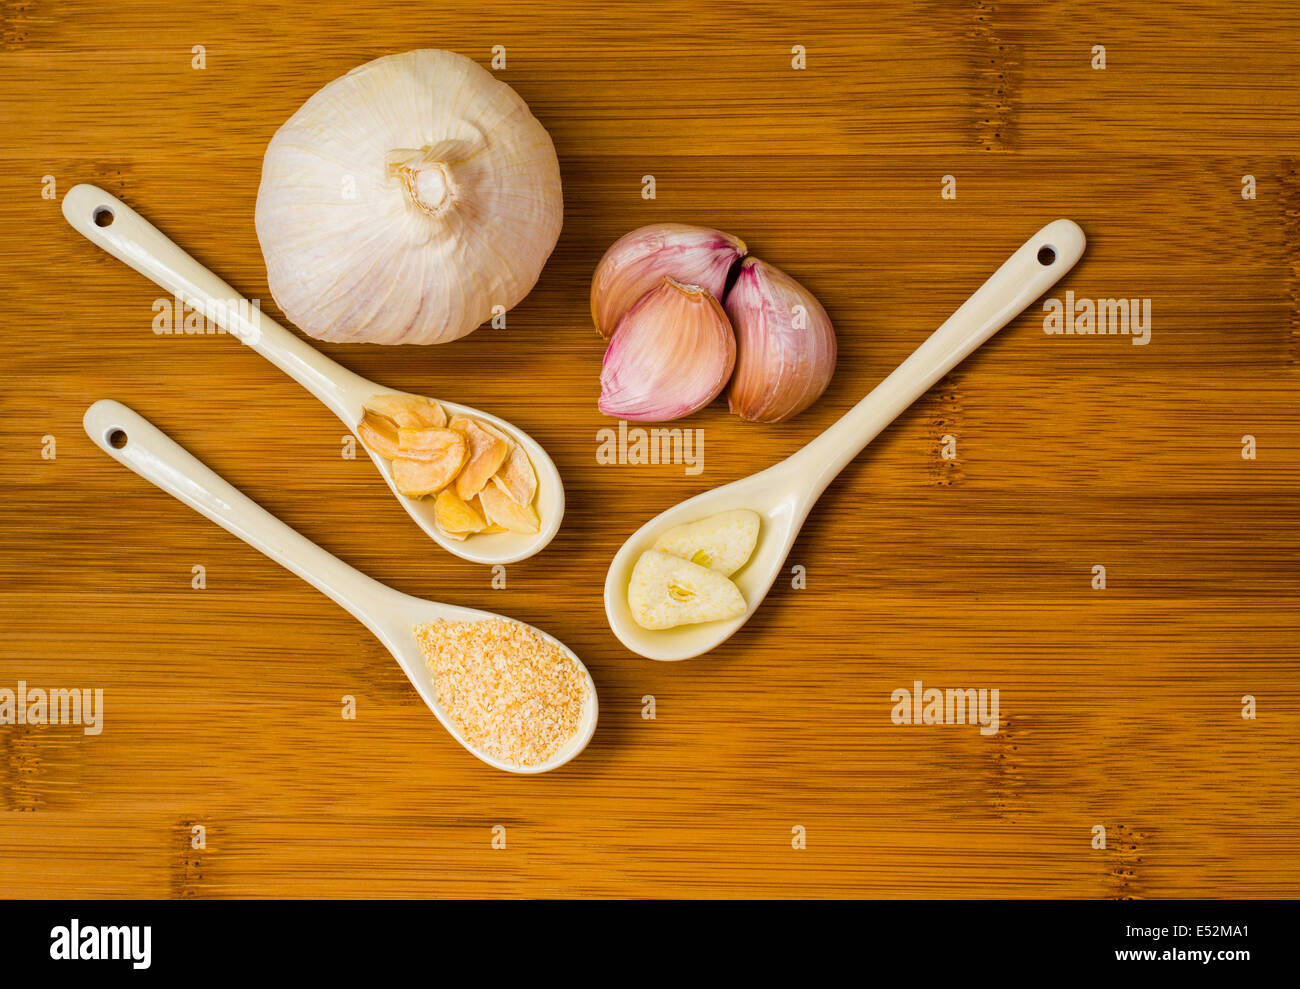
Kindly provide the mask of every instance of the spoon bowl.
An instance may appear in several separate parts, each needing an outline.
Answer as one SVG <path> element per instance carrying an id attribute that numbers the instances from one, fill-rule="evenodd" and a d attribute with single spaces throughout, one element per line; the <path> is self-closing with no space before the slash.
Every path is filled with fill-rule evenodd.
<path id="1" fill-rule="evenodd" d="M 450 417 L 462 415 L 491 424 L 523 448 L 534 468 L 538 482 L 535 507 L 542 524 L 536 534 L 508 532 L 475 534 L 462 541 L 451 540 L 435 523 L 433 498 L 413 499 L 400 493 L 394 482 L 391 463 L 371 450 L 358 438 L 358 445 L 364 448 L 392 492 L 415 522 L 438 544 L 455 555 L 472 562 L 490 565 L 518 562 L 536 554 L 551 541 L 559 529 L 565 511 L 565 492 L 558 470 L 545 450 L 530 436 L 512 424 L 496 416 L 465 405 L 437 400 Z M 361 419 L 361 406 L 356 404 L 354 421 L 344 420 L 355 435 Z M 382 392 L 389 394 L 409 394 L 373 386 L 375 390 L 368 392 L 366 398 Z"/>
<path id="2" fill-rule="evenodd" d="M 625 542 L 615 556 L 607 574 L 604 599 L 609 626 L 629 649 L 647 658 L 665 661 L 688 659 L 713 649 L 741 628 L 765 598 L 814 502 L 788 475 L 787 460 L 765 470 L 687 499 L 648 521 Z M 761 520 L 755 547 L 747 563 L 729 578 L 739 587 L 747 606 L 745 613 L 733 619 L 649 631 L 636 624 L 628 605 L 627 590 L 637 559 L 667 529 L 735 509 L 748 509 L 758 513 Z"/>
<path id="3" fill-rule="evenodd" d="M 266 316 L 212 272 L 201 265 L 129 206 L 99 187 L 79 183 L 66 193 L 61 206 L 68 223 L 93 243 L 131 267 L 272 362 L 328 406 L 355 435 L 367 400 L 380 393 L 396 393 L 342 367 Z M 561 524 L 565 506 L 564 488 L 558 470 L 543 448 L 524 431 L 498 417 L 467 406 L 435 399 L 450 415 L 461 414 L 491 423 L 523 448 L 530 458 L 538 480 L 537 510 L 542 524 L 535 535 L 510 532 L 474 535 L 462 541 L 451 539 L 435 525 L 432 499 L 411 499 L 397 492 L 389 462 L 365 448 L 401 506 L 428 536 L 450 553 L 473 562 L 492 565 L 517 562 L 535 555 L 551 541 Z"/>
<path id="4" fill-rule="evenodd" d="M 1086 238 L 1076 223 L 1063 219 L 1047 224 L 1019 248 L 960 308 L 892 373 L 838 421 L 790 457 L 758 473 L 692 497 L 656 516 L 637 530 L 616 553 L 607 574 L 604 598 L 609 627 L 628 649 L 647 658 L 666 661 L 684 660 L 706 653 L 734 634 L 758 608 L 773 584 L 812 507 L 830 482 L 894 419 L 954 367 L 1066 274 L 1083 254 Z M 669 528 L 733 509 L 751 509 L 762 519 L 755 548 L 746 564 L 731 577 L 746 601 L 746 612 L 734 619 L 650 630 L 636 624 L 627 601 L 628 584 L 637 559 Z"/>
<path id="5" fill-rule="evenodd" d="M 355 570 L 262 509 L 132 410 L 117 402 L 102 399 L 89 407 L 82 420 L 89 438 L 109 456 L 218 524 L 319 589 L 365 625 L 391 653 L 428 707 L 457 742 L 494 768 L 518 774 L 536 774 L 556 769 L 584 750 L 594 733 L 598 714 L 597 694 L 585 665 L 564 644 L 541 630 L 533 630 L 565 653 L 578 669 L 585 689 L 577 731 L 546 762 L 525 766 L 505 761 L 471 745 L 439 702 L 435 679 L 415 635 L 415 625 L 442 620 L 475 622 L 493 619 L 516 621 L 489 612 L 426 600 L 397 591 Z"/>
<path id="6" fill-rule="evenodd" d="M 437 700 L 437 689 L 435 680 L 414 633 L 415 625 L 439 621 L 479 621 L 504 618 L 490 612 L 432 602 L 386 588 L 394 595 L 389 606 L 393 611 L 385 624 L 386 634 L 377 635 L 399 664 L 426 704 L 453 738 L 479 759 L 495 768 L 516 774 L 533 775 L 559 768 L 582 752 L 593 737 L 598 717 L 598 702 L 595 687 L 584 664 L 564 643 L 534 626 L 527 626 L 561 650 L 580 670 L 585 686 L 585 699 L 577 731 L 556 753 L 543 763 L 530 766 L 522 766 L 502 760 L 476 747 L 468 741 Z"/>

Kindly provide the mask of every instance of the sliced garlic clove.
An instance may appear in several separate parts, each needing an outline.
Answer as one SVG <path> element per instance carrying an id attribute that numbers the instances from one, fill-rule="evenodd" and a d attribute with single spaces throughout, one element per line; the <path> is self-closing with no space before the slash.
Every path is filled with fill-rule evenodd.
<path id="1" fill-rule="evenodd" d="M 407 458 L 400 455 L 391 461 L 392 474 L 394 485 L 403 496 L 417 499 L 440 492 L 447 487 L 455 476 L 458 461 Z"/>
<path id="2" fill-rule="evenodd" d="M 443 532 L 454 537 L 466 535 L 482 531 L 487 524 L 474 508 L 458 497 L 451 487 L 447 487 L 438 494 L 434 506 L 436 523 Z"/>
<path id="3" fill-rule="evenodd" d="M 400 427 L 390 418 L 381 414 L 366 410 L 357 428 L 357 433 L 365 446 L 383 458 L 391 460 L 398 455 L 398 434 Z"/>
<path id="4" fill-rule="evenodd" d="M 453 481 L 467 462 L 469 454 L 468 442 L 460 432 L 444 428 L 413 429 L 399 428 L 398 452 L 392 461 L 394 483 L 402 494 L 416 498 L 439 492 Z"/>
<path id="5" fill-rule="evenodd" d="M 654 550 L 685 559 L 729 577 L 743 567 L 753 553 L 760 528 L 760 516 L 752 510 L 738 509 L 717 514 L 694 522 L 672 527 L 662 534 L 653 546 Z"/>
<path id="6" fill-rule="evenodd" d="M 455 463 L 455 470 L 459 470 L 463 465 L 467 452 L 467 444 L 463 435 L 455 430 L 435 427 L 425 428 L 398 428 L 398 456 L 420 460 L 439 460 L 446 459 Z"/>
<path id="7" fill-rule="evenodd" d="M 445 411 L 440 404 L 426 397 L 402 393 L 384 393 L 373 396 L 365 402 L 363 407 L 365 412 L 385 417 L 398 426 L 410 428 L 441 427 L 446 425 L 447 419 Z"/>
<path id="8" fill-rule="evenodd" d="M 505 491 L 493 484 L 485 486 L 478 495 L 486 521 L 510 531 L 528 534 L 536 534 L 540 528 L 540 519 L 531 504 L 519 505 Z"/>
<path id="9" fill-rule="evenodd" d="M 735 372 L 728 389 L 729 410 L 747 420 L 770 423 L 789 419 L 812 404 L 825 390 L 835 370 L 837 346 L 834 330 L 824 308 L 804 286 L 774 266 L 750 256 L 743 261 L 737 280 L 727 295 L 726 308 L 737 337 Z"/>
<path id="10" fill-rule="evenodd" d="M 641 227 L 623 236 L 608 249 L 598 265 L 592 279 L 591 310 L 597 330 L 607 339 L 614 333 L 621 318 L 647 292 L 658 286 L 665 275 L 683 283 L 697 285 L 721 300 L 728 274 L 735 261 L 746 253 L 746 246 L 739 238 L 710 228 L 674 223 L 659 223 Z"/>
<path id="11" fill-rule="evenodd" d="M 357 433 L 365 445 L 380 456 L 391 460 L 399 454 L 399 430 L 403 428 L 416 429 L 445 426 L 447 416 L 441 405 L 424 397 L 398 393 L 374 395 L 363 404 L 363 416 L 357 427 Z"/>
<path id="12" fill-rule="evenodd" d="M 504 462 L 510 453 L 511 443 L 498 431 L 467 417 L 457 416 L 450 421 L 449 428 L 464 435 L 469 447 L 468 460 L 456 478 L 455 489 L 460 499 L 467 501 L 479 494 Z"/>
<path id="13" fill-rule="evenodd" d="M 603 359 L 599 408 L 605 414 L 630 421 L 661 422 L 676 419 L 702 408 L 719 395 L 729 379 L 735 362 L 736 341 L 725 313 L 715 297 L 705 289 L 664 277 L 658 287 L 646 293 L 621 319 Z"/>
<path id="14" fill-rule="evenodd" d="M 537 476 L 526 453 L 521 446 L 515 444 L 507 459 L 492 478 L 493 484 L 505 493 L 520 506 L 529 506 L 535 498 L 538 486 Z"/>
<path id="15" fill-rule="evenodd" d="M 642 629 L 655 630 L 736 617 L 745 613 L 746 604 L 737 586 L 722 574 L 678 557 L 654 550 L 648 550 L 639 557 L 631 575 L 628 591 L 628 605 L 634 620 Z"/>

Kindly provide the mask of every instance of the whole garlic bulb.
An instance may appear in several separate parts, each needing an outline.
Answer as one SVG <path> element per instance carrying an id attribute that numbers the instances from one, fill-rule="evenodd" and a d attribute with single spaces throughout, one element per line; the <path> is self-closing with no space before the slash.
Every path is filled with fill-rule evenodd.
<path id="1" fill-rule="evenodd" d="M 824 392 L 833 374 L 837 355 L 837 341 L 830 319 L 818 300 L 801 284 L 781 270 L 754 257 L 745 258 L 736 281 L 726 296 L 725 308 L 738 338 L 735 371 L 727 391 L 729 410 L 747 420 L 769 423 L 784 421 L 807 408 Z"/>
<path id="2" fill-rule="evenodd" d="M 469 59 L 448 51 L 425 49 L 383 57 L 360 66 L 319 90 L 275 133 L 266 152 L 256 208 L 256 230 L 265 257 L 271 293 L 286 316 L 313 338 L 340 342 L 441 343 L 465 336 L 492 316 L 494 307 L 512 308 L 532 289 L 560 234 L 563 206 L 558 160 L 549 135 L 515 90 Z"/>

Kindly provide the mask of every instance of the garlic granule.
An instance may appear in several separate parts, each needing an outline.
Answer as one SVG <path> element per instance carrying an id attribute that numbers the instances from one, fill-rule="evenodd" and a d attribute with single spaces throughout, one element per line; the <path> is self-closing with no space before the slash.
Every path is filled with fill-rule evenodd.
<path id="1" fill-rule="evenodd" d="M 587 683 L 583 671 L 563 649 L 524 623 L 500 619 L 467 622 L 441 621 L 416 625 L 415 636 L 434 678 L 438 703 L 472 748 L 522 768 L 549 762 L 579 730 L 587 696 Z"/>
<path id="2" fill-rule="evenodd" d="M 316 92 L 273 136 L 265 156 L 255 218 L 272 294 L 285 315 L 311 337 L 337 342 L 438 343 L 462 337 L 493 317 L 495 307 L 512 308 L 532 289 L 559 236 L 563 207 L 558 160 L 549 135 L 516 91 L 470 59 L 448 51 L 425 49 L 380 58 L 355 69 Z"/>

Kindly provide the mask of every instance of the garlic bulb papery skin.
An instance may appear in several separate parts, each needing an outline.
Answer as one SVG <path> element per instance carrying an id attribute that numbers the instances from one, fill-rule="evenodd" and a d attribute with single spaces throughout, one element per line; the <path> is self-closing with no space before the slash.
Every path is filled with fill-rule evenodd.
<path id="1" fill-rule="evenodd" d="M 728 294 L 725 307 L 738 339 L 735 372 L 728 389 L 729 410 L 747 420 L 769 423 L 784 421 L 806 409 L 824 392 L 835 370 L 838 343 L 830 320 L 821 304 L 805 287 L 779 269 L 756 258 L 745 258 L 737 279 Z"/>
<path id="2" fill-rule="evenodd" d="M 683 417 L 710 403 L 721 393 L 731 375 L 736 355 L 736 340 L 724 311 L 714 296 L 700 286 L 684 284 L 665 276 L 658 287 L 648 292 L 621 318 L 602 363 L 600 410 L 608 415 L 635 422 L 664 422 Z"/>
<path id="3" fill-rule="evenodd" d="M 563 210 L 559 164 L 551 139 L 516 91 L 468 58 L 446 51 L 426 49 L 383 57 L 360 66 L 319 90 L 274 134 L 265 154 L 255 220 L 273 298 L 287 317 L 311 337 L 336 342 L 439 343 L 461 338 L 491 318 L 495 306 L 511 309 L 532 289 L 559 236 Z"/>
<path id="4" fill-rule="evenodd" d="M 686 284 L 699 286 L 721 300 L 730 268 L 748 251 L 743 241 L 729 234 L 709 228 L 675 223 L 657 223 L 638 228 L 621 237 L 605 252 L 592 278 L 591 307 L 593 320 L 599 333 L 606 338 L 612 335 L 624 314 L 647 292 L 656 287 L 665 276 Z"/>

